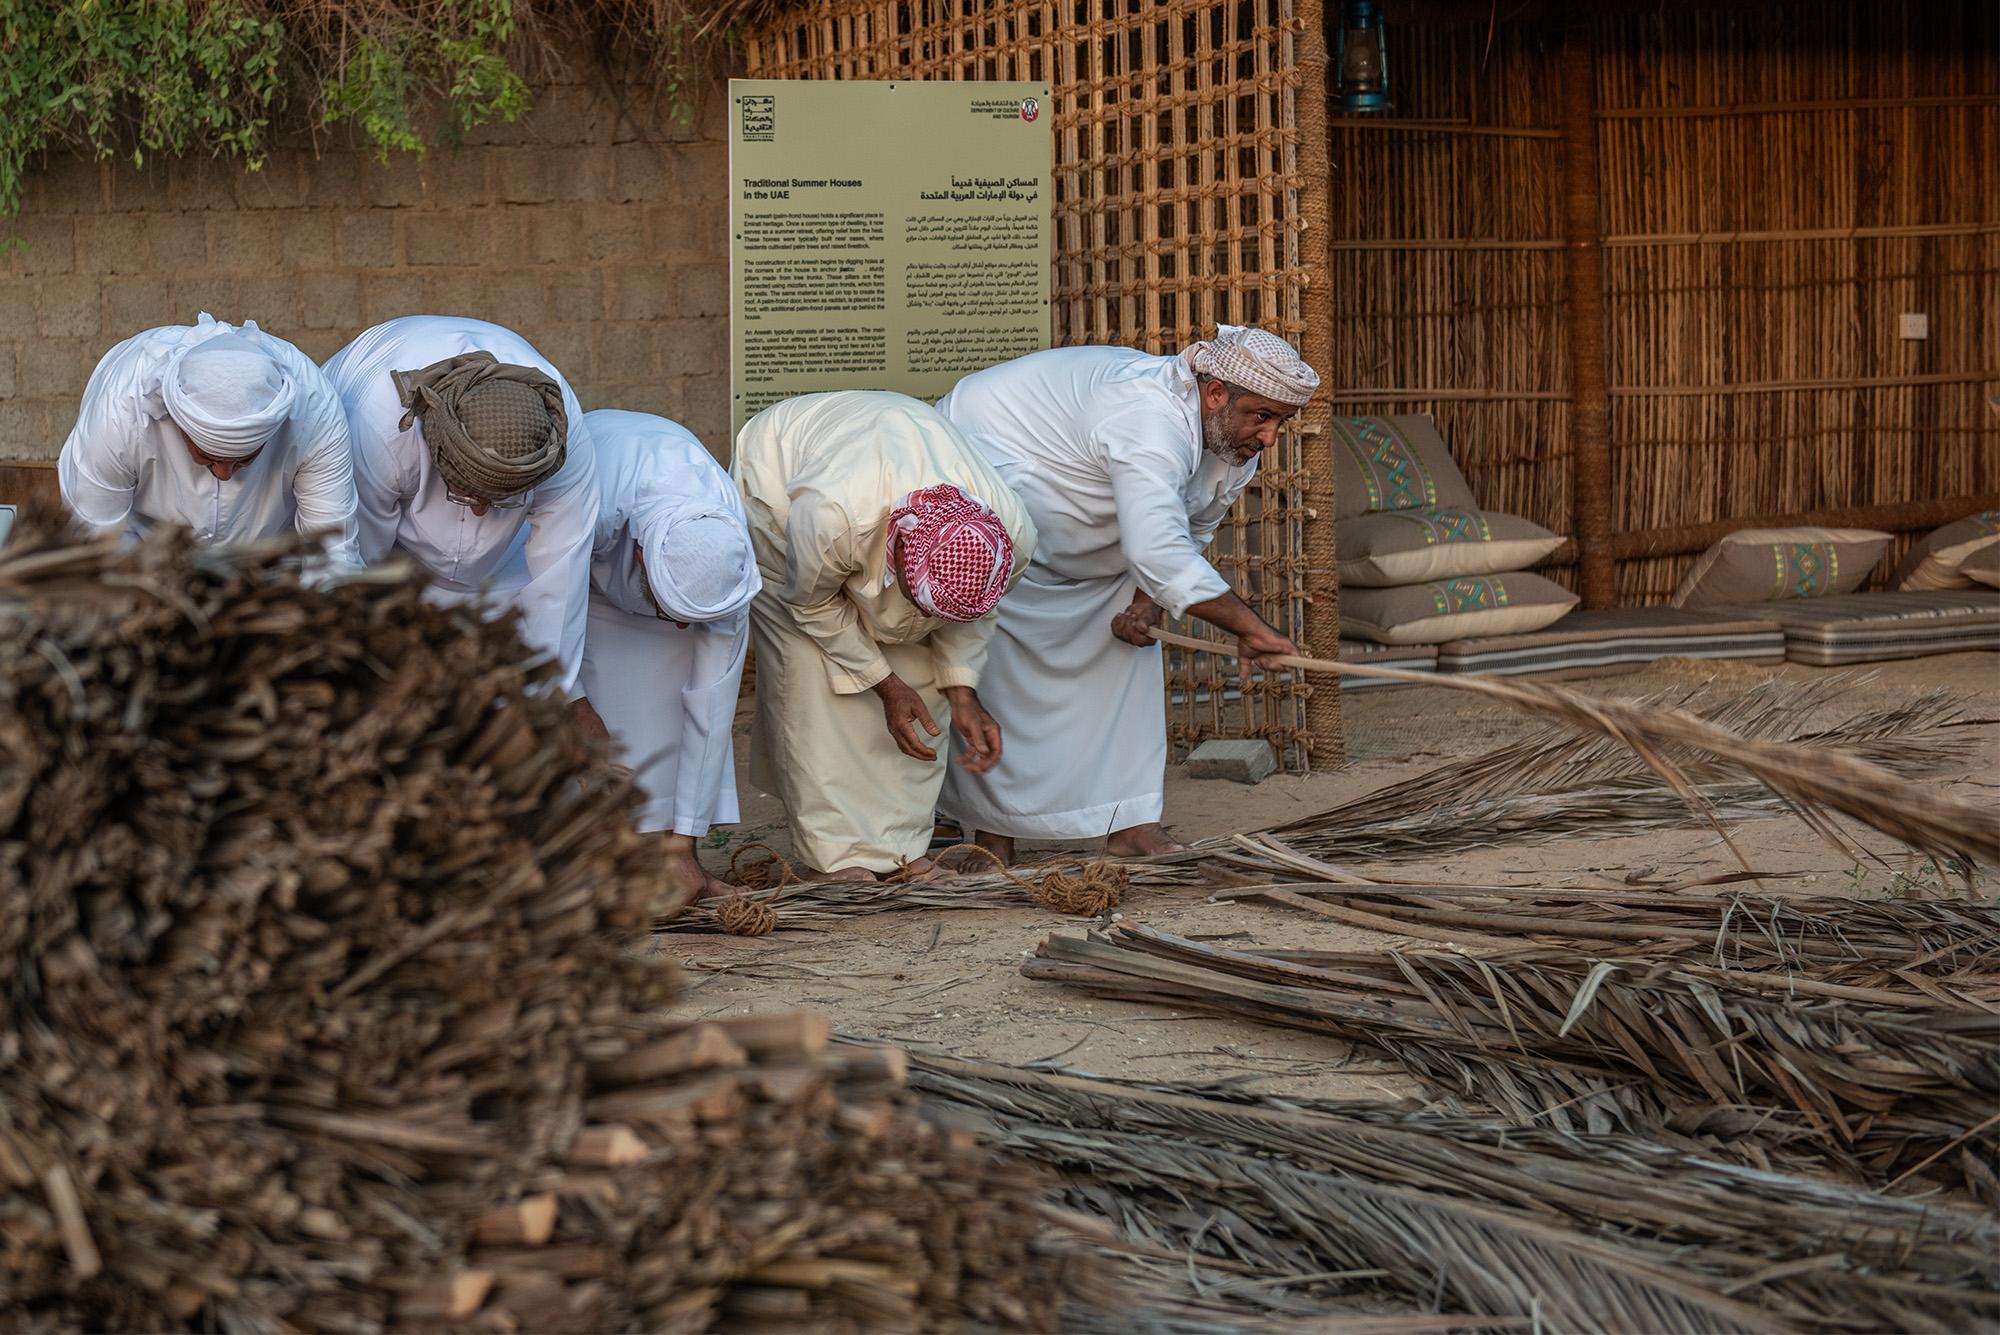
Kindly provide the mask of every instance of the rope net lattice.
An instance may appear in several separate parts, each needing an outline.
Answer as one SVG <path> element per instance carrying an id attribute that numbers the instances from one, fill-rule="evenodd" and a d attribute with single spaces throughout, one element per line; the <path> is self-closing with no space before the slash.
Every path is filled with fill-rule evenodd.
<path id="1" fill-rule="evenodd" d="M 1301 344 L 1306 336 L 1302 152 L 1317 162 L 1298 134 L 1298 44 L 1307 7 L 1290 0 L 918 0 L 832 0 L 787 10 L 751 33 L 745 43 L 747 74 L 759 78 L 1031 80 L 1049 84 L 1055 136 L 1053 338 L 1057 345 L 1120 344 L 1166 354 L 1210 333 L 1218 322 L 1260 325 Z M 1308 484 L 1302 432 L 1294 428 L 1266 453 L 1257 479 L 1216 535 L 1210 557 L 1252 606 L 1295 639 L 1303 638 L 1308 597 L 1303 535 Z M 1307 764 L 1306 687 L 1296 673 L 1263 675 L 1239 692 L 1233 663 L 1168 651 L 1169 736 L 1177 754 L 1210 737 L 1264 736 L 1295 769 Z M 1320 704 L 1314 723 L 1337 734 L 1338 714 Z"/>

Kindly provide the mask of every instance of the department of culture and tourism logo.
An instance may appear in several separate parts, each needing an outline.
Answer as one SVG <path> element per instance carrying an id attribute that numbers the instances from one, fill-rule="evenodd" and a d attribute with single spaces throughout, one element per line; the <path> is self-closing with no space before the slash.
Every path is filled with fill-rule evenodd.
<path id="1" fill-rule="evenodd" d="M 1024 98 L 1020 105 L 1020 115 L 1022 120 L 1026 122 L 1033 122 L 1038 118 L 1040 109 L 1038 100 L 1033 97 Z"/>

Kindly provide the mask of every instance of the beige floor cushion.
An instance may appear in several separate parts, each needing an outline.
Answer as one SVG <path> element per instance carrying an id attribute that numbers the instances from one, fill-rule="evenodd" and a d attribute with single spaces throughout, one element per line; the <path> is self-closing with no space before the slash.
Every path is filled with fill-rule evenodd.
<path id="1" fill-rule="evenodd" d="M 1546 578 L 1522 572 L 1464 577 L 1389 588 L 1345 588 L 1340 595 L 1342 636 L 1387 644 L 1435 644 L 1474 637 L 1528 633 L 1550 625 L 1578 604 L 1577 596 Z"/>
<path id="2" fill-rule="evenodd" d="M 1892 581 L 1895 591 L 1930 591 L 1972 587 L 1977 581 L 1963 571 L 1963 563 L 1978 552 L 2000 549 L 2000 511 L 1985 511 L 1942 526 L 1930 533 L 1909 552 L 1899 566 Z"/>
<path id="3" fill-rule="evenodd" d="M 1783 529 L 1745 529 L 1725 537 L 1697 559 L 1671 600 L 1675 607 L 1699 608 L 1841 595 L 1855 591 L 1867 577 L 1892 539 L 1890 534 L 1874 530 L 1803 528 Z"/>
<path id="4" fill-rule="evenodd" d="M 1963 560 L 1959 567 L 1959 573 L 1973 583 L 1992 588 L 2000 588 L 2000 542 L 1992 542 L 1981 547 Z"/>
<path id="5" fill-rule="evenodd" d="M 1428 414 L 1392 417 L 1334 417 L 1331 422 L 1332 454 L 1336 477 L 1336 518 L 1345 519 L 1363 514 L 1424 507 L 1477 508 L 1471 492 Z"/>
<path id="6" fill-rule="evenodd" d="M 1511 515 L 1445 507 L 1420 507 L 1364 515 L 1338 521 L 1335 530 L 1339 577 L 1343 587 L 1387 587 L 1464 576 L 1524 570 L 1549 556 L 1565 539 L 1526 519 Z"/>

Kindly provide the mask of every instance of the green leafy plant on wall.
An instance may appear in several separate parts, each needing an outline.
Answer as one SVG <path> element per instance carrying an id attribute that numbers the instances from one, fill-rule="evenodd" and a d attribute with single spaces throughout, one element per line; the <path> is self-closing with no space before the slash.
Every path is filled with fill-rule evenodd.
<path id="1" fill-rule="evenodd" d="M 656 105 L 685 122 L 706 64 L 735 25 L 762 7 L 763 0 L 549 0 L 532 6 L 523 0 L 0 0 L 0 219 L 19 213 L 26 178 L 40 155 L 61 149 L 145 163 L 150 156 L 200 153 L 236 159 L 252 172 L 262 166 L 273 125 L 288 114 L 300 125 L 351 128 L 382 155 L 460 141 L 481 123 L 515 120 L 529 108 L 531 89 L 518 63 L 551 51 L 550 36 L 567 37 L 594 49 L 618 78 L 651 83 Z"/>

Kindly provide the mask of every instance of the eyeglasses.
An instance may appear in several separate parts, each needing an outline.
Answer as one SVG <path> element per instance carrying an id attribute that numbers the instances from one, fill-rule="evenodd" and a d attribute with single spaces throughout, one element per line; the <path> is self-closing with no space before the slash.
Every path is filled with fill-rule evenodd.
<path id="1" fill-rule="evenodd" d="M 502 498 L 490 498 L 477 496 L 459 491 L 449 484 L 445 484 L 445 494 L 448 501 L 454 504 L 467 507 L 484 506 L 491 509 L 506 510 L 521 508 L 527 504 L 529 495 L 525 492 Z"/>

